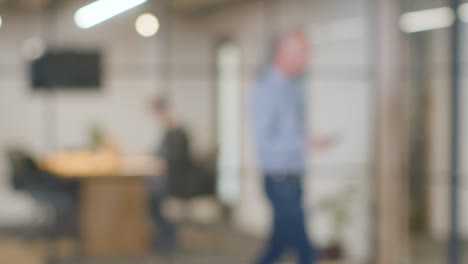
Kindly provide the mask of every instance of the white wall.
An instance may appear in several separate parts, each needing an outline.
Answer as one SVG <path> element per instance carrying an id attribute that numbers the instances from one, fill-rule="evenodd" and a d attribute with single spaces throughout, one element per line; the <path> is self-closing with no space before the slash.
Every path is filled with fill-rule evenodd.
<path id="1" fill-rule="evenodd" d="M 327 214 L 317 211 L 316 204 L 322 199 L 331 197 L 351 184 L 357 193 L 350 206 L 352 212 L 344 236 L 346 247 L 353 259 L 363 260 L 371 256 L 372 222 L 370 207 L 371 195 L 373 124 L 373 103 L 371 82 L 370 33 L 366 1 L 354 1 L 348 5 L 340 1 L 278 1 L 278 6 L 272 7 L 262 1 L 226 8 L 202 17 L 177 17 L 173 27 L 173 40 L 174 46 L 172 56 L 176 68 L 194 64 L 202 67 L 189 67 L 194 74 L 187 81 L 185 76 L 176 76 L 172 83 L 172 89 L 179 106 L 185 106 L 184 119 L 206 124 L 205 138 L 212 137 L 215 133 L 213 123 L 216 113 L 212 112 L 214 102 L 215 80 L 213 72 L 206 72 L 205 67 L 211 67 L 215 57 L 214 46 L 223 37 L 231 37 L 240 44 L 243 63 L 243 121 L 244 125 L 243 140 L 243 185 L 241 199 L 234 211 L 234 223 L 245 232 L 262 237 L 268 232 L 270 223 L 270 210 L 263 193 L 261 176 L 257 168 L 249 126 L 248 104 L 251 87 L 271 45 L 269 30 L 278 33 L 282 28 L 301 27 L 307 30 L 312 40 L 312 77 L 308 87 L 308 100 L 311 129 L 319 133 L 337 134 L 339 141 L 336 148 L 330 152 L 312 155 L 310 160 L 311 170 L 309 176 L 307 205 L 310 209 L 310 229 L 314 241 L 322 245 L 326 243 L 332 227 Z M 330 35 L 328 31 L 316 31 L 317 27 L 324 29 L 323 24 L 338 28 L 336 35 Z M 346 25 L 350 21 L 355 25 L 357 20 L 358 30 L 352 25 L 350 33 Z M 315 38 L 325 40 L 322 44 L 316 43 Z M 198 87 L 196 95 L 190 88 Z M 215 142 L 211 140 L 211 148 L 215 148 Z M 277 14 L 271 19 L 271 10 Z M 200 100 L 194 105 L 193 100 Z"/>
<path id="2" fill-rule="evenodd" d="M 352 193 L 346 201 L 349 213 L 342 237 L 346 249 L 352 258 L 362 260 L 368 258 L 372 251 L 373 221 L 371 209 L 372 208 L 374 165 L 373 153 L 374 149 L 374 107 L 375 103 L 373 78 L 371 34 L 372 30 L 366 1 L 354 1 L 347 6 L 343 6 L 341 1 L 329 1 L 321 5 L 319 19 L 307 27 L 312 44 L 312 67 L 310 75 L 308 101 L 309 127 L 313 134 L 332 136 L 336 142 L 329 150 L 310 153 L 309 198 L 310 206 L 315 206 L 322 201 L 346 196 L 348 191 Z M 312 232 L 318 243 L 326 244 L 334 229 L 332 215 L 316 208 L 312 213 Z"/>
<path id="3" fill-rule="evenodd" d="M 174 64 L 174 77 L 171 88 L 174 99 L 182 112 L 183 119 L 191 122 L 204 124 L 205 130 L 199 132 L 203 135 L 202 141 L 209 143 L 204 146 L 207 150 L 217 148 L 215 138 L 216 134 L 215 125 L 216 115 L 214 111 L 216 102 L 214 66 L 216 45 L 225 37 L 233 38 L 241 48 L 242 72 L 242 124 L 248 124 L 247 104 L 249 91 L 255 78 L 254 71 L 258 70 L 258 64 L 262 59 L 265 52 L 265 41 L 266 33 L 263 15 L 263 5 L 260 1 L 254 3 L 221 10 L 217 13 L 202 17 L 178 17 L 173 25 L 173 40 L 174 46 L 172 56 Z M 243 127 L 242 138 L 242 171 L 243 183 L 241 198 L 235 212 L 234 221 L 237 226 L 249 233 L 257 235 L 264 235 L 268 230 L 268 217 L 269 213 L 261 185 L 261 178 L 253 163 L 254 161 L 252 147 L 249 138 L 248 125 Z M 191 73 L 185 76 L 183 72 Z"/>

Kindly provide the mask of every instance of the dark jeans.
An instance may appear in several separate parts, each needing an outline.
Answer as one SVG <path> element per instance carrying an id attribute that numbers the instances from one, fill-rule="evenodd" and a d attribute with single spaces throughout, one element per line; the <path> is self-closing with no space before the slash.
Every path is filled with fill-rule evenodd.
<path id="1" fill-rule="evenodd" d="M 155 185 L 160 189 L 153 188 L 150 191 L 150 196 L 149 200 L 150 212 L 152 220 L 156 228 L 157 237 L 154 237 L 153 241 L 154 245 L 163 250 L 170 250 L 174 248 L 176 243 L 176 231 L 174 226 L 166 219 L 162 213 L 162 204 L 164 200 L 168 197 L 168 192 L 166 182 L 161 179 L 158 183 L 149 183 Z"/>
<path id="2" fill-rule="evenodd" d="M 266 175 L 265 180 L 265 188 L 267 196 L 272 205 L 273 213 L 273 229 L 266 250 L 264 254 L 257 263 L 262 264 L 273 264 L 288 250 L 293 250 L 297 255 L 299 264 L 310 264 L 317 259 L 317 253 L 312 247 L 307 236 L 304 213 L 302 205 L 302 178 L 298 175 Z"/>

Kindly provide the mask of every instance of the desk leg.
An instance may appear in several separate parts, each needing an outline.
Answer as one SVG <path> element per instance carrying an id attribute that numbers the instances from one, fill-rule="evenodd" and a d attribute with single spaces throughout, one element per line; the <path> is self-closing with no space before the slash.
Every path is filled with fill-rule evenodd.
<path id="1" fill-rule="evenodd" d="M 104 179 L 94 178 L 84 180 L 81 187 L 81 236 L 83 253 L 88 257 L 125 257 L 140 256 L 148 252 L 150 237 L 148 218 L 148 209 L 147 200 L 143 179 Z"/>

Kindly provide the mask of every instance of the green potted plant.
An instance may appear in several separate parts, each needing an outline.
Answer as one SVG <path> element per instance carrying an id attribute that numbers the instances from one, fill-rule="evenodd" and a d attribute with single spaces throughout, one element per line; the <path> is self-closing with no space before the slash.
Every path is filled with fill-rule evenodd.
<path id="1" fill-rule="evenodd" d="M 98 124 L 95 123 L 91 125 L 89 131 L 89 135 L 91 147 L 94 150 L 96 150 L 100 148 L 104 140 L 104 133 Z"/>
<path id="2" fill-rule="evenodd" d="M 348 221 L 349 217 L 349 207 L 352 201 L 354 195 L 354 191 L 351 187 L 343 191 L 338 193 L 334 196 L 330 198 L 325 199 L 319 202 L 318 206 L 319 210 L 331 215 L 332 223 L 332 233 L 330 241 L 328 246 L 324 250 L 323 254 L 326 259 L 331 260 L 341 260 L 344 256 L 344 252 L 342 243 L 342 239 L 345 227 Z"/>

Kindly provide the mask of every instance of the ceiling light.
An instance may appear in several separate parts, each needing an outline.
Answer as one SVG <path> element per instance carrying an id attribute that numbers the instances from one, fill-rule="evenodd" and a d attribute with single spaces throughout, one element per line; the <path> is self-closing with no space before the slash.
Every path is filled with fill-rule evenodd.
<path id="1" fill-rule="evenodd" d="M 145 37 L 149 37 L 153 36 L 158 32 L 160 25 L 159 21 L 155 15 L 147 13 L 139 16 L 136 21 L 135 26 L 137 31 L 141 36 Z"/>
<path id="2" fill-rule="evenodd" d="M 147 2 L 147 0 L 98 0 L 77 10 L 74 17 L 77 26 L 84 29 L 92 27 L 117 15 L 137 6 Z"/>
<path id="3" fill-rule="evenodd" d="M 418 32 L 436 29 L 449 27 L 453 25 L 455 20 L 455 13 L 452 8 L 446 7 L 439 8 L 419 11 L 406 13 L 401 16 L 399 21 L 400 27 L 403 32 L 410 33 Z"/>
<path id="4" fill-rule="evenodd" d="M 21 49 L 23 57 L 29 60 L 34 60 L 39 58 L 44 54 L 46 50 L 46 46 L 44 42 L 40 38 L 36 37 L 32 37 L 24 41 L 21 47 Z"/>
<path id="5" fill-rule="evenodd" d="M 460 18 L 463 22 L 468 23 L 468 4 L 464 3 L 466 4 L 462 4 L 458 9 L 458 13 L 460 17 Z"/>

